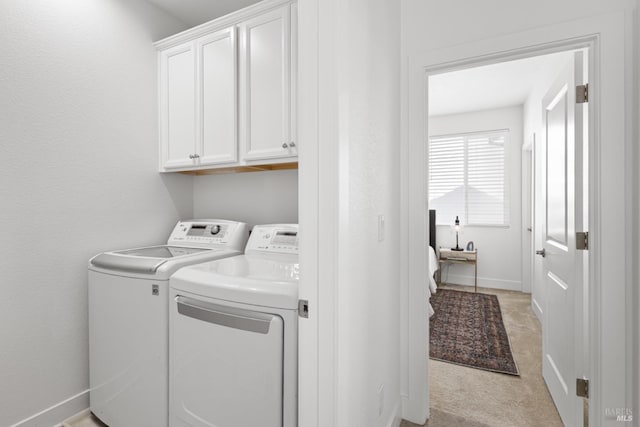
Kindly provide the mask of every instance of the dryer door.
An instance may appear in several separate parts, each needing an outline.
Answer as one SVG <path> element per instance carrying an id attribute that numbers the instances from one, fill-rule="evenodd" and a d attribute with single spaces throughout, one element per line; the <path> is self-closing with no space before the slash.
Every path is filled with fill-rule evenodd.
<path id="1" fill-rule="evenodd" d="M 175 294 L 171 302 L 170 329 L 170 425 L 178 427 L 185 426 L 244 426 L 254 425 L 278 427 L 282 425 L 283 365 L 283 320 L 279 316 L 224 306 L 200 299 Z"/>

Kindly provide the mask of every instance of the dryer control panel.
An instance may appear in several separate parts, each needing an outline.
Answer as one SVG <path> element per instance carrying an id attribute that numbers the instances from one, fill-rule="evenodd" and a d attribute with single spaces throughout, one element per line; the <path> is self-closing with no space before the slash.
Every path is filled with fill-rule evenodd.
<path id="1" fill-rule="evenodd" d="M 203 247 L 222 245 L 241 251 L 248 237 L 248 228 L 245 223 L 225 220 L 191 220 L 178 222 L 168 240 L 168 244 L 177 245 Z"/>
<path id="2" fill-rule="evenodd" d="M 298 254 L 298 224 L 277 224 L 273 225 L 258 225 L 254 226 L 244 253 L 258 253 L 262 252 L 271 253 L 279 253 Z"/>

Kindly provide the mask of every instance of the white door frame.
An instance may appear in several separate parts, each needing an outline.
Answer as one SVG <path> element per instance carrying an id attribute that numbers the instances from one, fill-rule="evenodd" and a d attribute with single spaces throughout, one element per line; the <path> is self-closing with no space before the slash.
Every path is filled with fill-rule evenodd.
<path id="1" fill-rule="evenodd" d="M 523 265 L 521 269 L 522 273 L 522 283 L 521 290 L 525 293 L 533 293 L 533 274 L 534 236 L 533 193 L 534 189 L 533 170 L 534 161 L 533 140 L 528 140 L 525 136 L 525 146 L 520 150 L 522 168 L 521 175 L 523 180 L 521 205 L 522 207 L 522 222 L 521 229 L 522 241 L 521 245 L 522 249 L 522 259 Z M 528 268 L 525 268 L 524 263 L 528 263 Z M 528 272 L 528 277 L 525 278 L 525 272 Z M 528 237 L 529 245 L 525 245 Z M 522 202 L 526 199 L 526 203 Z M 525 225 L 525 218 L 527 223 Z"/>
<path id="2" fill-rule="evenodd" d="M 425 149 L 428 132 L 428 75 L 571 49 L 589 48 L 590 105 L 589 110 L 589 228 L 590 238 L 588 290 L 590 297 L 589 335 L 590 353 L 588 371 L 591 382 L 590 417 L 595 426 L 605 422 L 605 409 L 632 407 L 632 326 L 626 322 L 631 309 L 632 284 L 627 281 L 631 268 L 622 257 L 614 256 L 619 250 L 631 251 L 631 217 L 624 214 L 632 195 L 632 183 L 626 182 L 625 155 L 632 143 L 632 125 L 629 118 L 633 110 L 631 92 L 624 89 L 632 86 L 631 73 L 625 73 L 625 69 L 631 69 L 631 54 L 622 47 L 629 38 L 630 16 L 620 12 L 539 28 L 492 39 L 483 40 L 431 51 L 410 57 L 408 71 L 403 116 L 407 118 L 401 153 L 401 249 L 401 265 L 408 273 L 401 290 L 401 327 L 407 330 L 401 333 L 401 388 L 403 404 L 403 418 L 422 424 L 429 413 L 428 379 L 428 321 L 426 301 L 428 282 L 426 247 L 428 223 L 425 207 L 426 183 L 426 156 Z M 600 150 L 602 140 L 607 142 L 607 150 Z"/>

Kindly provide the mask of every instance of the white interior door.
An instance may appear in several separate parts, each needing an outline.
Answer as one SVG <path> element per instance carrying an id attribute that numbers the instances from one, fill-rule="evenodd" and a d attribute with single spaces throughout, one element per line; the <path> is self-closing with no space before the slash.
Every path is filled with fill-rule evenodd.
<path id="1" fill-rule="evenodd" d="M 581 170 L 583 140 L 581 129 L 583 106 L 576 103 L 576 75 L 582 80 L 583 60 L 582 53 L 575 53 L 575 61 L 570 61 L 549 90 L 543 101 L 545 156 L 544 188 L 545 197 L 543 245 L 542 280 L 544 285 L 543 340 L 543 376 L 564 424 L 568 426 L 581 425 L 581 400 L 576 395 L 576 379 L 581 373 L 581 346 L 585 326 L 582 320 L 582 254 L 576 251 L 575 231 L 581 231 L 583 210 L 582 200 L 583 182 Z"/>

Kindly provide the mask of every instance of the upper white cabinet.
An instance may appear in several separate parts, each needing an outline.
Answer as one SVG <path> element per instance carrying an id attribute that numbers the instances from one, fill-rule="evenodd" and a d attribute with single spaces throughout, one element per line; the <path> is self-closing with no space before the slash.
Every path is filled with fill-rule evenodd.
<path id="1" fill-rule="evenodd" d="M 238 161 L 237 137 L 237 61 L 236 28 L 232 27 L 197 40 L 197 57 L 199 61 L 197 68 L 199 72 L 197 93 L 199 117 L 197 132 L 197 137 L 201 142 L 200 149 L 201 155 L 199 159 L 201 165 L 212 165 Z"/>
<path id="2" fill-rule="evenodd" d="M 291 133 L 290 103 L 291 79 L 290 13 L 288 8 L 280 8 L 246 21 L 239 25 L 242 39 L 241 68 L 243 109 L 241 113 L 241 121 L 244 125 L 241 130 L 244 151 L 242 156 L 247 160 L 259 160 L 290 156 L 295 146 Z"/>
<path id="3" fill-rule="evenodd" d="M 295 138 L 295 34 L 297 13 L 295 3 L 279 0 L 268 0 L 156 43 L 159 53 L 160 145 L 160 171 L 168 172 L 296 162 L 297 142 Z"/>
<path id="4" fill-rule="evenodd" d="M 236 28 L 233 26 L 160 52 L 160 108 L 161 170 L 181 170 L 236 162 L 238 158 L 237 137 L 237 61 Z"/>
<path id="5" fill-rule="evenodd" d="M 161 83 L 160 96 L 161 109 L 160 114 L 160 133 L 162 142 L 163 164 L 165 168 L 178 168 L 191 166 L 196 143 L 195 132 L 196 115 L 195 108 L 195 51 L 192 43 L 187 43 L 164 51 L 160 55 L 160 79 Z"/>

